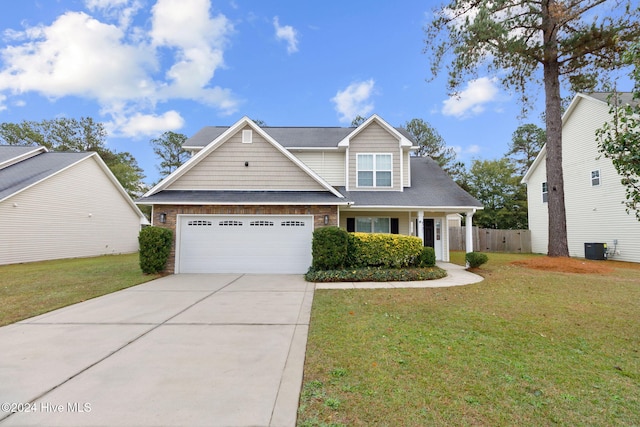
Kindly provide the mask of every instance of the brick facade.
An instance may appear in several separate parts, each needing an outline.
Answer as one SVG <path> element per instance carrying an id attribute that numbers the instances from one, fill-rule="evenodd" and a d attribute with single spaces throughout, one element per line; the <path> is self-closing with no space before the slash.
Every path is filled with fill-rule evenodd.
<path id="1" fill-rule="evenodd" d="M 314 215 L 314 229 L 320 228 L 325 226 L 324 221 L 325 214 L 329 217 L 328 226 L 338 226 L 338 206 L 311 205 L 292 206 L 278 205 L 265 205 L 261 206 L 245 205 L 155 205 L 153 211 L 153 225 L 170 229 L 173 231 L 173 239 L 172 246 L 165 272 L 173 274 L 175 270 L 176 228 L 177 216 L 181 214 L 204 215 Z M 166 214 L 166 223 L 160 223 L 160 214 Z"/>

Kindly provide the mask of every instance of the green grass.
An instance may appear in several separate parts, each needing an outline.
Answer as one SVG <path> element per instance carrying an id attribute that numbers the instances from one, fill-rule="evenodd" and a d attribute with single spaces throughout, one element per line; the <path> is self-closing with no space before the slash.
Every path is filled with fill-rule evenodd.
<path id="1" fill-rule="evenodd" d="M 113 255 L 99 257 L 70 259 L 0 266 L 0 326 L 12 323 L 62 307 L 109 293 L 157 278 L 160 275 L 143 275 L 138 264 L 138 253 L 133 254 Z"/>
<path id="2" fill-rule="evenodd" d="M 640 265 L 608 262 L 615 270 L 608 274 L 555 273 L 515 266 L 509 262 L 529 258 L 533 255 L 489 254 L 489 262 L 479 270 L 486 280 L 478 284 L 451 288 L 356 290 L 316 290 L 314 299 L 298 420 L 299 426 L 380 425 L 399 426 L 447 425 L 468 426 L 554 425 L 569 426 L 640 425 Z M 452 262 L 464 264 L 464 254 L 455 253 Z"/>

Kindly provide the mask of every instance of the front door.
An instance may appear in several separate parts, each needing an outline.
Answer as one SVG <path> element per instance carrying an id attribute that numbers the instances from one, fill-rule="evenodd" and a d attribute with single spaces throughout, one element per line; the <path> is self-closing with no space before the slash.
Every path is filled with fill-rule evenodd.
<path id="1" fill-rule="evenodd" d="M 423 221 L 424 231 L 424 246 L 433 247 L 435 248 L 434 229 L 434 219 L 426 219 L 426 217 Z"/>

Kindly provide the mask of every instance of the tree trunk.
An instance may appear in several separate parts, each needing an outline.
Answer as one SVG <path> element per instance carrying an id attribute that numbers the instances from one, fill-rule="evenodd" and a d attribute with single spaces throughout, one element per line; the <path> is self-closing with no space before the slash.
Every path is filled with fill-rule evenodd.
<path id="1" fill-rule="evenodd" d="M 561 105 L 557 40 L 557 20 L 554 16 L 555 0 L 544 0 L 542 4 L 544 48 L 544 77 L 547 143 L 546 148 L 546 165 L 548 196 L 548 224 L 549 228 L 548 255 L 556 257 L 569 257 L 567 237 L 566 216 L 562 159 L 562 116 Z"/>

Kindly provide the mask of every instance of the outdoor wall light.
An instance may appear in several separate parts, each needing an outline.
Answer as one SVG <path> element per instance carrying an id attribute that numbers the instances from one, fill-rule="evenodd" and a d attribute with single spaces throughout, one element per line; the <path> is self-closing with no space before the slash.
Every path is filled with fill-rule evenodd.
<path id="1" fill-rule="evenodd" d="M 163 212 L 164 213 L 160 213 L 159 218 L 160 223 L 166 223 L 167 214 Z"/>
<path id="2" fill-rule="evenodd" d="M 324 225 L 328 225 L 329 223 L 329 215 L 324 215 Z"/>
<path id="3" fill-rule="evenodd" d="M 249 162 L 247 161 L 245 161 L 245 167 L 248 167 L 249 166 Z"/>

